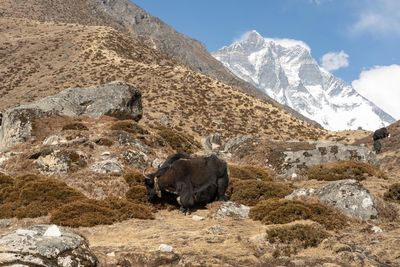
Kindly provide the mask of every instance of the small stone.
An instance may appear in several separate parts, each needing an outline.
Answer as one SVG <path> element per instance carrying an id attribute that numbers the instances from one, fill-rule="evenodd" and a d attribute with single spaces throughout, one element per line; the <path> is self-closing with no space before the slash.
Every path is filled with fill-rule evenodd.
<path id="1" fill-rule="evenodd" d="M 340 267 L 340 265 L 333 263 L 325 263 L 321 266 L 326 267 Z"/>
<path id="2" fill-rule="evenodd" d="M 161 244 L 159 247 L 159 250 L 162 252 L 167 252 L 169 253 L 173 251 L 173 247 L 169 245 L 165 244 Z"/>
<path id="3" fill-rule="evenodd" d="M 111 153 L 108 151 L 104 152 L 100 155 L 103 156 L 110 156 Z"/>
<path id="4" fill-rule="evenodd" d="M 371 231 L 375 233 L 376 234 L 382 233 L 383 231 L 380 227 L 376 226 L 373 226 L 371 229 Z"/>
<path id="5" fill-rule="evenodd" d="M 48 137 L 43 141 L 43 145 L 52 145 L 50 146 L 57 145 L 67 143 L 67 140 L 64 138 L 56 135 L 52 135 Z"/>
<path id="6" fill-rule="evenodd" d="M 0 222 L 0 228 L 5 228 L 10 226 L 12 222 L 12 220 L 10 219 L 1 219 Z"/>
<path id="7" fill-rule="evenodd" d="M 115 255 L 116 257 L 115 252 L 112 252 L 105 254 L 109 257 L 115 257 Z"/>
<path id="8" fill-rule="evenodd" d="M 292 260 L 291 263 L 295 266 L 304 266 L 306 265 L 305 261 L 300 259 L 295 259 L 297 260 Z"/>
<path id="9" fill-rule="evenodd" d="M 226 201 L 228 202 L 225 202 L 219 207 L 214 216 L 217 219 L 223 219 L 227 217 L 231 217 L 235 219 L 245 219 L 249 217 L 250 207 L 240 204 L 235 203 L 231 201 Z"/>
<path id="10" fill-rule="evenodd" d="M 35 231 L 23 229 L 17 229 L 16 232 L 17 235 L 22 236 L 33 236 L 37 234 L 37 232 Z"/>
<path id="11" fill-rule="evenodd" d="M 204 220 L 205 218 L 201 216 L 195 215 L 193 215 L 192 218 L 192 220 L 197 222 L 200 221 Z"/>
<path id="12" fill-rule="evenodd" d="M 61 237 L 61 232 L 57 225 L 51 225 L 46 231 L 43 236 L 48 237 Z"/>
<path id="13" fill-rule="evenodd" d="M 291 175 L 292 179 L 297 179 L 298 177 L 299 176 L 295 173 L 292 173 L 292 177 Z"/>

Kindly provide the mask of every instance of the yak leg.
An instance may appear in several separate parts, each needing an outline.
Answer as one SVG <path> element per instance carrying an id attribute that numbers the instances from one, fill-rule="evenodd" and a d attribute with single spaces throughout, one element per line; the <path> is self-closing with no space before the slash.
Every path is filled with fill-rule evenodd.
<path id="1" fill-rule="evenodd" d="M 229 177 L 228 179 L 227 173 L 226 175 L 219 177 L 217 181 L 218 191 L 218 201 L 225 201 L 227 200 L 225 194 L 228 187 L 229 181 Z"/>
<path id="2" fill-rule="evenodd" d="M 181 182 L 179 183 L 177 183 L 177 189 L 179 196 L 179 203 L 181 206 L 180 210 L 184 213 L 190 213 L 190 208 L 194 206 L 194 197 L 193 188 L 189 185 L 187 183 Z"/>

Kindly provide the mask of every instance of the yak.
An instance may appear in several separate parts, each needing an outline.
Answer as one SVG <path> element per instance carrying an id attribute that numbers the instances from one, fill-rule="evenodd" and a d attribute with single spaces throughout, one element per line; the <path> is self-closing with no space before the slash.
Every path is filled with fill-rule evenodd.
<path id="1" fill-rule="evenodd" d="M 215 200 L 225 200 L 225 193 L 227 189 L 229 181 L 228 170 L 226 162 L 220 159 L 215 155 L 200 157 L 191 157 L 183 152 L 170 156 L 154 173 L 148 174 L 143 173 L 145 178 L 145 184 L 147 189 L 149 202 L 153 202 L 162 197 L 163 192 L 168 192 L 177 195 L 177 200 L 181 207 L 181 211 L 185 213 L 190 211 L 190 209 L 196 205 L 204 205 Z"/>
<path id="2" fill-rule="evenodd" d="M 381 128 L 375 131 L 373 135 L 373 141 L 375 141 L 386 138 L 386 137 L 390 137 L 390 135 L 386 127 L 382 127 L 384 128 Z"/>
<path id="3" fill-rule="evenodd" d="M 390 137 L 390 135 L 386 127 L 384 127 L 377 130 L 373 133 L 373 149 L 377 154 L 381 152 L 382 146 L 379 140 L 383 139 L 387 137 Z"/>

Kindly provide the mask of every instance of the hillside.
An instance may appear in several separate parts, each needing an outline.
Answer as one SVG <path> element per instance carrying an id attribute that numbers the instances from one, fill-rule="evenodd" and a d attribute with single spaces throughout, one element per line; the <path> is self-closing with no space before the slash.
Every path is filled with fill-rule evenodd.
<path id="1" fill-rule="evenodd" d="M 271 104 L 248 95 L 238 90 L 204 75 L 195 72 L 181 65 L 141 42 L 108 27 L 92 26 L 58 23 L 42 23 L 24 19 L 1 19 L 0 32 L 5 38 L 1 38 L 1 61 L 0 78 L 2 82 L 0 89 L 0 110 L 20 103 L 27 102 L 50 95 L 70 87 L 84 87 L 98 85 L 117 80 L 123 80 L 137 86 L 144 94 L 145 120 L 155 126 L 160 124 L 169 126 L 180 131 L 184 130 L 198 137 L 217 132 L 225 136 L 235 136 L 239 134 L 255 134 L 266 135 L 273 139 L 316 139 L 325 134 L 323 130 L 314 127 L 296 118 Z"/>
<path id="2" fill-rule="evenodd" d="M 69 23 L 77 23 L 82 25 L 101 26 L 108 26 L 131 35 L 136 39 L 140 39 L 148 43 L 148 45 L 153 47 L 191 69 L 217 79 L 228 85 L 236 87 L 245 92 L 271 103 L 277 107 L 284 109 L 300 119 L 319 126 L 314 122 L 305 117 L 291 108 L 280 104 L 268 96 L 258 90 L 252 85 L 238 78 L 229 71 L 217 60 L 210 55 L 202 44 L 195 40 L 177 32 L 172 28 L 156 17 L 149 14 L 129 0 L 114 0 L 110 1 L 94 0 L 76 0 L 72 1 L 54 0 L 32 0 L 24 1 L 0 0 L 0 17 L 25 18 L 42 21 L 51 21 Z"/>

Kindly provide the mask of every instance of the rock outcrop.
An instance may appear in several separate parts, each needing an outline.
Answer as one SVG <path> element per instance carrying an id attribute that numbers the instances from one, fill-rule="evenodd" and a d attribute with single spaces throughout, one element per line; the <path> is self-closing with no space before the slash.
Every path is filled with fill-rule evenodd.
<path id="1" fill-rule="evenodd" d="M 86 239 L 66 229 L 47 225 L 40 225 L 25 229 L 19 229 L 14 232 L 4 236 L 0 240 L 0 266 L 37 266 L 50 267 L 59 266 L 63 267 L 78 266 L 85 266 L 89 267 L 98 265 L 98 261 L 96 257 L 90 250 Z"/>
<path id="2" fill-rule="evenodd" d="M 80 116 L 99 117 L 103 115 L 111 116 L 123 119 L 133 119 L 137 121 L 141 119 L 142 115 L 141 92 L 132 86 L 122 82 L 114 82 L 93 88 L 74 88 L 65 90 L 58 94 L 44 98 L 38 101 L 9 109 L 3 113 L 3 120 L 0 129 L 0 149 L 10 147 L 16 144 L 27 141 L 32 136 L 34 125 L 34 120 L 54 116 L 68 116 L 73 117 Z"/>
<path id="3" fill-rule="evenodd" d="M 296 190 L 286 198 L 291 200 L 305 198 L 317 198 L 321 201 L 338 209 L 348 216 L 359 219 L 366 220 L 375 219 L 378 215 L 376 204 L 374 198 L 366 188 L 361 185 L 357 180 L 342 180 L 328 183 L 328 184 L 318 189 L 308 189 L 304 188 Z"/>
<path id="4" fill-rule="evenodd" d="M 375 164 L 377 163 L 376 154 L 364 146 L 352 146 L 339 143 L 324 141 L 318 141 L 309 143 L 311 147 L 297 150 L 289 147 L 288 150 L 282 152 L 283 161 L 281 165 L 279 171 L 284 174 L 291 176 L 295 173 L 301 172 L 302 170 L 314 165 L 343 160 L 355 160 L 368 163 Z"/>

